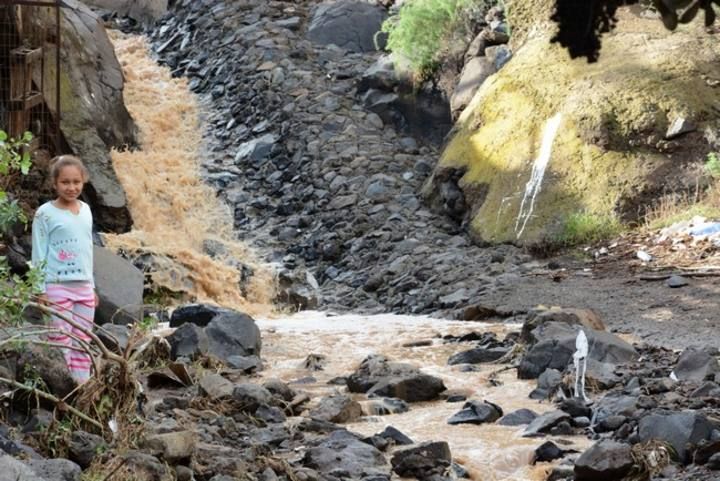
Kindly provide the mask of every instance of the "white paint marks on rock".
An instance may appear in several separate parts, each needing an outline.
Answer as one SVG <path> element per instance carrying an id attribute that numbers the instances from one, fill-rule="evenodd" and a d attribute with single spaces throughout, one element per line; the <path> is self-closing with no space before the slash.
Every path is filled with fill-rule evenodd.
<path id="1" fill-rule="evenodd" d="M 552 146 L 562 120 L 562 114 L 558 113 L 547 121 L 543 131 L 542 141 L 540 151 L 538 156 L 533 163 L 531 176 L 526 185 L 524 194 L 516 222 L 515 230 L 517 234 L 517 240 L 521 237 L 530 218 L 534 209 L 536 197 L 540 192 L 546 169 L 549 163 L 552 151 Z"/>

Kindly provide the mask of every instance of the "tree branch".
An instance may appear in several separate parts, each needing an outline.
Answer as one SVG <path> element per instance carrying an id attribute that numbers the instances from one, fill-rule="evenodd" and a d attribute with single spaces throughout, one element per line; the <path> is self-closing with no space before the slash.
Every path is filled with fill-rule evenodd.
<path id="1" fill-rule="evenodd" d="M 30 392 L 38 396 L 55 403 L 60 410 L 66 410 L 81 419 L 95 426 L 103 432 L 104 428 L 102 424 L 96 420 L 91 418 L 85 414 L 51 394 L 33 387 L 28 386 L 19 382 L 2 377 L 0 377 L 0 382 L 6 383 L 16 388 Z"/>

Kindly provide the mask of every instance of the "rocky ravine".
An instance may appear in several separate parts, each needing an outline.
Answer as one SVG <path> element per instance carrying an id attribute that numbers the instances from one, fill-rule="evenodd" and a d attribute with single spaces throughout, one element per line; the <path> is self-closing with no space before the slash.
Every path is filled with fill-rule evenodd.
<path id="1" fill-rule="evenodd" d="M 356 94 L 357 82 L 378 57 L 377 52 L 360 52 L 363 43 L 344 40 L 347 49 L 307 41 L 306 31 L 313 28 L 311 13 L 314 2 L 211 1 L 178 3 L 150 34 L 160 61 L 189 79 L 190 88 L 205 98 L 207 107 L 208 145 L 203 164 L 207 179 L 235 210 L 235 226 L 239 235 L 265 252 L 269 260 L 282 265 L 281 281 L 292 286 L 285 299 L 303 308 L 317 306 L 315 287 L 322 308 L 413 313 L 444 311 L 474 306 L 487 291 L 502 288 L 521 272 L 529 257 L 509 245 L 490 250 L 472 246 L 455 221 L 432 214 L 420 199 L 420 189 L 439 155 L 434 147 L 398 132 L 377 114 L 367 111 Z M 379 27 L 377 17 L 367 26 L 368 12 L 348 10 L 345 17 L 362 32 L 373 32 Z M 460 192 L 448 182 L 446 198 L 462 204 Z M 364 4 L 366 9 L 382 12 L 380 8 Z"/>

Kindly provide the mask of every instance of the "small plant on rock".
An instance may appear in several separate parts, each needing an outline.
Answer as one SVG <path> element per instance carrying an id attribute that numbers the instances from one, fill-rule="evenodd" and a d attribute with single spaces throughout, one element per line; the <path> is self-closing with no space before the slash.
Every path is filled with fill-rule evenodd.
<path id="1" fill-rule="evenodd" d="M 445 43 L 454 31 L 464 28 L 471 13 L 479 10 L 479 6 L 485 6 L 485 0 L 407 0 L 402 6 L 398 14 L 387 19 L 382 26 L 382 31 L 388 34 L 387 46 L 390 51 L 395 52 L 407 58 L 415 74 L 421 79 L 429 77 L 437 68 L 439 64 L 439 54 L 443 48 Z"/>

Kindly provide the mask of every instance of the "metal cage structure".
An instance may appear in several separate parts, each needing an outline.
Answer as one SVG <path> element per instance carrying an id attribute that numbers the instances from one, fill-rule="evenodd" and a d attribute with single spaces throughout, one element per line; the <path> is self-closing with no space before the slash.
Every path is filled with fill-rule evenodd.
<path id="1" fill-rule="evenodd" d="M 51 156 L 63 153 L 63 137 L 60 129 L 61 117 L 61 16 L 62 0 L 0 0 L 0 128 L 11 137 L 20 138 L 26 130 L 34 134 L 30 151 L 44 150 Z"/>

